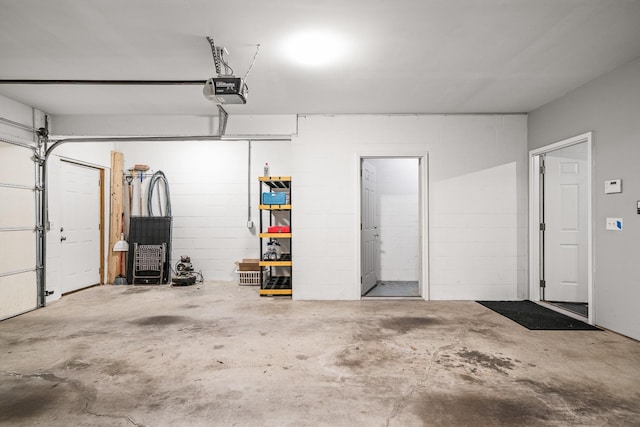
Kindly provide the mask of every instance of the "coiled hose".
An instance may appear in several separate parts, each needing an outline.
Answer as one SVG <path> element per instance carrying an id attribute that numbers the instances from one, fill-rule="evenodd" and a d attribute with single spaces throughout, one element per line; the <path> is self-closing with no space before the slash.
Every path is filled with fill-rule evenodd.
<path id="1" fill-rule="evenodd" d="M 155 216 L 153 212 L 152 205 L 153 195 L 154 189 L 160 181 L 164 184 L 165 196 L 165 204 L 164 215 L 163 215 L 162 210 L 162 206 L 159 200 L 160 210 L 160 216 L 170 216 L 172 215 L 171 210 L 171 206 L 169 185 L 165 175 L 162 171 L 156 171 L 150 179 L 148 190 L 147 207 L 149 216 Z"/>

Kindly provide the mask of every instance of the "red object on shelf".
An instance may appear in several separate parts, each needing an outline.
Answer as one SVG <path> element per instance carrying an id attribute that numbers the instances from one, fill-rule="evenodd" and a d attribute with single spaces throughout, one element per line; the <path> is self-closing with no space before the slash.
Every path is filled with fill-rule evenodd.
<path id="1" fill-rule="evenodd" d="M 267 232 L 270 233 L 290 233 L 290 226 L 270 226 L 272 227 L 268 227 Z"/>

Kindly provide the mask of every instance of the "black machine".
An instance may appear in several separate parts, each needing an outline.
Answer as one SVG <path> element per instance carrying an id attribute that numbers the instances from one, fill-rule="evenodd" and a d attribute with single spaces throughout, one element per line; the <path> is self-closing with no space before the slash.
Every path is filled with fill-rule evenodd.
<path id="1" fill-rule="evenodd" d="M 180 261 L 176 263 L 175 270 L 175 274 L 177 274 L 173 277 L 172 284 L 175 286 L 189 286 L 195 284 L 197 280 L 197 278 L 200 274 L 195 272 L 189 256 L 181 256 Z"/>

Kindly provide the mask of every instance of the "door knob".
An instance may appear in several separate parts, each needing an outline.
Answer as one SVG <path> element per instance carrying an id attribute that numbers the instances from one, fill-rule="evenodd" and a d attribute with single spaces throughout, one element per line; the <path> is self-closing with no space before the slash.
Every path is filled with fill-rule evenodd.
<path id="1" fill-rule="evenodd" d="M 61 242 L 67 240 L 66 236 L 61 236 L 60 239 Z"/>

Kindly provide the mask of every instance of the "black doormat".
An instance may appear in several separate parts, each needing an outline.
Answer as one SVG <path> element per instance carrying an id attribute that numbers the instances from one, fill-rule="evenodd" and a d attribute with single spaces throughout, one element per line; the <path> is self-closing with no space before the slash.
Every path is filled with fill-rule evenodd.
<path id="1" fill-rule="evenodd" d="M 581 321 L 549 309 L 527 300 L 528 301 L 476 301 L 480 304 L 514 321 L 530 330 L 600 330 L 600 329 Z"/>

